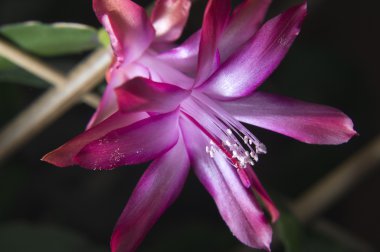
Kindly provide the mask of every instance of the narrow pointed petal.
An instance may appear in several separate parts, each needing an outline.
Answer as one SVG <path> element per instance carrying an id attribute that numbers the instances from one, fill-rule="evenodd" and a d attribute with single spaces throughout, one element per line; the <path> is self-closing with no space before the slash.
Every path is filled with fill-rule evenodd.
<path id="1" fill-rule="evenodd" d="M 347 142 L 350 138 L 357 134 L 353 128 L 353 124 L 350 118 L 342 112 L 332 107 L 305 102 L 294 99 L 272 94 L 261 92 L 255 92 L 253 95 L 232 101 L 218 102 L 225 110 L 234 116 L 237 120 L 271 130 L 296 139 L 303 142 L 313 144 L 339 144 Z"/>
<path id="2" fill-rule="evenodd" d="M 90 169 L 111 169 L 120 166 L 141 163 L 157 158 L 175 145 L 178 139 L 178 110 L 165 114 L 150 117 L 123 128 L 117 129 L 112 131 L 103 137 L 93 141 L 86 145 L 73 159 L 82 167 Z"/>
<path id="3" fill-rule="evenodd" d="M 219 38 L 223 31 L 229 19 L 230 12 L 231 6 L 230 0 L 210 0 L 206 8 L 203 21 L 201 33 L 201 37 L 199 51 L 198 64 L 198 68 L 196 80 L 196 84 L 199 84 L 209 77 L 216 68 L 217 48 Z"/>
<path id="4" fill-rule="evenodd" d="M 154 28 L 156 32 L 156 41 L 165 41 L 169 42 L 177 40 L 180 36 L 185 25 L 187 21 L 191 5 L 191 0 L 157 0 L 154 7 L 151 18 Z"/>
<path id="5" fill-rule="evenodd" d="M 301 24 L 306 14 L 306 3 L 290 8 L 290 9 L 265 23 L 257 33 L 242 47 L 229 58 L 200 88 L 205 92 L 217 99 L 231 99 L 249 95 L 251 93 L 265 81 L 265 80 L 277 67 L 286 54 L 299 32 Z"/>
<path id="6" fill-rule="evenodd" d="M 233 234 L 242 242 L 248 246 L 255 248 L 260 248 L 270 250 L 270 246 L 272 235 L 271 227 L 260 207 L 256 201 L 252 193 L 244 187 L 236 171 L 225 159 L 218 151 L 213 159 L 205 153 L 205 147 L 209 141 L 202 135 L 197 130 L 190 122 L 181 120 L 181 129 L 184 131 L 185 141 L 196 175 L 214 199 L 216 204 L 223 219 L 229 227 Z"/>
<path id="7" fill-rule="evenodd" d="M 117 112 L 104 121 L 92 128 L 82 133 L 65 144 L 49 153 L 45 155 L 42 159 L 44 161 L 60 167 L 71 166 L 76 164 L 74 157 L 89 143 L 93 141 L 102 137 L 113 130 L 118 128 L 125 127 L 145 118 L 147 118 L 147 113 L 133 113 L 127 115 L 119 112 Z"/>
<path id="8" fill-rule="evenodd" d="M 278 210 L 271 199 L 259 180 L 253 169 L 246 169 L 247 173 L 248 173 L 249 179 L 253 189 L 261 201 L 268 212 L 270 214 L 272 223 L 276 222 L 279 218 L 280 214 Z"/>
<path id="9" fill-rule="evenodd" d="M 154 37 L 154 29 L 147 16 L 144 9 L 132 1 L 130 0 L 93 0 L 93 8 L 99 20 L 103 25 L 109 34 L 110 36 L 112 46 L 117 57 L 117 61 L 120 63 L 124 61 L 128 62 L 132 61 L 142 54 L 141 53 L 147 49 L 151 43 Z"/>
<path id="10" fill-rule="evenodd" d="M 111 248 L 112 252 L 131 252 L 136 250 L 147 233 L 163 213 L 174 201 L 178 196 L 182 189 L 189 171 L 189 159 L 181 136 L 177 144 L 170 150 L 151 164 L 140 180 L 122 213 L 115 227 L 111 241 Z"/>
<path id="11" fill-rule="evenodd" d="M 120 110 L 124 112 L 138 112 L 143 111 L 164 113 L 175 110 L 183 100 L 189 96 L 191 92 L 170 84 L 160 83 L 147 79 L 138 77 L 131 80 L 115 90 L 117 97 Z"/>
<path id="12" fill-rule="evenodd" d="M 254 35 L 260 26 L 266 14 L 268 8 L 272 0 L 246 0 L 236 8 L 233 14 L 229 23 L 224 31 L 219 43 L 218 47 L 221 53 L 221 61 L 223 62 L 234 52 L 239 48 Z"/>

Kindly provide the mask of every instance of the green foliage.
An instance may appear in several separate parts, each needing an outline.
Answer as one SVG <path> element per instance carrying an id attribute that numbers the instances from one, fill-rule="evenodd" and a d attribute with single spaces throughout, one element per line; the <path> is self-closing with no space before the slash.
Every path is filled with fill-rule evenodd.
<path id="1" fill-rule="evenodd" d="M 102 45 L 106 47 L 110 45 L 110 38 L 108 34 L 104 28 L 100 28 L 102 29 L 99 29 L 98 33 L 98 37 L 99 41 Z"/>
<path id="2" fill-rule="evenodd" d="M 0 27 L 0 34 L 2 35 L 24 50 L 38 56 L 49 57 L 81 53 L 85 51 L 91 50 L 101 45 L 100 39 L 102 39 L 102 43 L 106 43 L 106 34 L 98 37 L 98 32 L 95 28 L 81 24 L 69 23 L 60 23 L 46 24 L 38 22 L 25 22 L 21 23 L 11 24 Z M 48 83 L 20 68 L 8 60 L 0 57 L 0 82 L 4 82 L 20 84 L 41 88 L 46 88 Z"/>
<path id="3" fill-rule="evenodd" d="M 302 251 L 301 247 L 302 247 L 302 229 L 299 223 L 296 218 L 289 213 L 287 212 L 282 212 L 279 220 L 276 224 L 276 230 L 280 239 L 281 239 L 285 248 L 286 252 L 300 252 Z"/>
<path id="4" fill-rule="evenodd" d="M 30 22 L 20 23 L 7 25 L 0 27 L 0 33 L 25 50 L 40 56 L 56 56 L 79 53 L 93 49 L 100 45 L 98 38 L 98 34 L 96 29 L 82 24 L 70 23 L 62 23 L 46 24 L 32 21 L 34 22 Z"/>
<path id="5" fill-rule="evenodd" d="M 49 84 L 45 81 L 22 69 L 16 66 L 12 65 L 4 69 L 2 69 L 0 65 L 0 82 L 12 83 L 19 84 L 24 84 L 30 86 L 32 86 L 38 88 L 45 88 L 49 86 Z"/>

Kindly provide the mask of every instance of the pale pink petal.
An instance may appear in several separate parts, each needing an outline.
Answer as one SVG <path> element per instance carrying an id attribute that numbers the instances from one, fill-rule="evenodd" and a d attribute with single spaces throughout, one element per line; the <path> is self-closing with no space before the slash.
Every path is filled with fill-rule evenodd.
<path id="1" fill-rule="evenodd" d="M 209 144 L 209 139 L 202 135 L 197 128 L 188 121 L 182 120 L 180 121 L 189 155 L 197 176 L 214 199 L 222 217 L 232 232 L 240 241 L 249 246 L 255 248 L 261 248 L 269 250 L 272 234 L 271 227 L 259 205 L 256 201 L 251 191 L 244 187 L 238 176 L 236 169 L 227 162 L 224 156 L 217 152 L 213 160 L 205 151 L 205 147 Z"/>
<path id="2" fill-rule="evenodd" d="M 170 150 L 152 163 L 142 177 L 134 190 L 115 227 L 111 241 L 111 248 L 112 252 L 130 252 L 135 251 L 147 233 L 163 213 L 175 200 L 181 191 L 185 182 L 189 169 L 189 159 L 181 136 L 177 144 Z"/>
<path id="3" fill-rule="evenodd" d="M 120 166 L 141 163 L 157 158 L 175 145 L 178 139 L 178 110 L 172 112 L 155 116 L 139 121 L 129 126 L 114 130 L 102 137 L 87 144 L 74 158 L 75 162 L 84 168 L 95 169 L 111 169 Z"/>
<path id="4" fill-rule="evenodd" d="M 227 99 L 236 98 L 248 95 L 256 89 L 277 67 L 289 49 L 300 30 L 300 26 L 306 14 L 306 3 L 293 7 L 280 15 L 266 22 L 262 28 L 242 47 L 236 52 L 200 87 L 202 90 L 215 98 L 222 99 Z"/>
<path id="5" fill-rule="evenodd" d="M 196 85 L 201 83 L 212 74 L 216 67 L 216 63 L 217 47 L 219 38 L 223 31 L 229 19 L 230 12 L 231 6 L 230 0 L 210 0 L 206 8 L 205 12 L 202 26 L 200 44 L 199 48 L 198 67 L 196 81 Z"/>
<path id="6" fill-rule="evenodd" d="M 112 114 L 118 110 L 117 98 L 114 90 L 128 80 L 138 76 L 145 77 L 150 77 L 150 73 L 147 68 L 137 63 L 133 63 L 129 64 L 124 64 L 119 67 L 112 70 L 112 73 L 109 77 L 108 83 L 102 97 L 100 103 L 88 124 L 87 129 L 91 128 L 104 120 Z"/>
<path id="7" fill-rule="evenodd" d="M 117 97 L 120 110 L 124 112 L 138 112 L 143 111 L 164 113 L 172 111 L 178 107 L 182 101 L 190 95 L 191 91 L 185 90 L 173 85 L 163 83 L 155 82 L 151 80 L 139 77 L 137 77 L 127 82 L 123 85 L 115 90 Z"/>
<path id="8" fill-rule="evenodd" d="M 191 5 L 191 0 L 156 0 L 156 2 L 152 14 L 151 18 L 153 26 L 156 32 L 156 41 L 173 41 L 179 38 L 185 25 L 187 21 Z"/>
<path id="9" fill-rule="evenodd" d="M 221 57 L 222 63 L 234 52 L 253 36 L 256 32 L 260 26 L 266 14 L 266 12 L 272 0 L 246 0 L 237 7 L 234 11 L 230 21 L 223 33 L 218 44 L 218 47 L 221 53 Z"/>
<path id="10" fill-rule="evenodd" d="M 93 0 L 93 8 L 99 20 L 103 25 L 109 34 L 110 36 L 112 46 L 117 57 L 117 61 L 120 63 L 124 61 L 129 62 L 134 60 L 140 56 L 150 45 L 154 37 L 154 29 L 147 16 L 144 9 L 132 1 L 130 0 Z"/>
<path id="11" fill-rule="evenodd" d="M 257 92 L 250 96 L 232 101 L 220 102 L 219 104 L 228 112 L 234 116 L 237 120 L 271 130 L 296 139 L 303 142 L 314 144 L 340 144 L 348 141 L 352 136 L 356 135 L 351 119 L 339 110 L 331 107 L 309 103 L 277 95 L 261 92 Z"/>
<path id="12" fill-rule="evenodd" d="M 194 80 L 180 71 L 176 65 L 172 65 L 159 59 L 156 54 L 151 53 L 147 53 L 139 59 L 139 62 L 145 66 L 150 70 L 151 74 L 150 78 L 157 82 L 162 82 L 174 85 L 184 89 L 189 89 L 192 87 Z"/>
<path id="13" fill-rule="evenodd" d="M 50 163 L 57 166 L 62 167 L 69 166 L 77 164 L 73 159 L 80 151 L 84 146 L 93 141 L 102 137 L 113 130 L 118 128 L 125 127 L 137 121 L 145 119 L 148 115 L 145 113 L 141 113 L 125 114 L 117 112 L 111 116 L 107 119 L 94 127 L 88 130 L 87 130 L 60 147 L 45 155 L 42 160 Z"/>
<path id="14" fill-rule="evenodd" d="M 179 70 L 191 76 L 195 76 L 196 72 L 197 66 L 198 55 L 201 32 L 199 31 L 192 35 L 179 46 L 172 49 L 166 52 L 162 53 L 157 56 L 158 59 L 169 64 Z"/>

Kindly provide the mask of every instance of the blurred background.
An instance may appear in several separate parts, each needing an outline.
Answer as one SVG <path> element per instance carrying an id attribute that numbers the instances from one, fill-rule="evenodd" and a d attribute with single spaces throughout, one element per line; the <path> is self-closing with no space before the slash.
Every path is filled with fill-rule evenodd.
<path id="1" fill-rule="evenodd" d="M 372 148 L 372 155 L 362 155 L 356 168 L 359 175 L 349 177 L 354 179 L 340 196 L 306 220 L 299 219 L 291 213 L 292 204 L 302 197 L 304 192 L 350 159 L 370 146 L 380 133 L 380 78 L 379 72 L 380 44 L 378 11 L 380 7 L 379 1 L 358 2 L 338 0 L 334 1 L 314 0 L 309 2 L 309 14 L 299 36 L 281 65 L 265 84 L 262 89 L 304 100 L 328 105 L 341 109 L 352 118 L 360 135 L 352 139 L 349 143 L 338 146 L 314 146 L 301 143 L 283 136 L 256 128 L 251 128 L 254 134 L 266 144 L 268 152 L 256 166 L 256 171 L 267 189 L 284 212 L 281 221 L 276 225 L 273 251 L 370 251 L 380 251 L 380 206 L 379 201 L 380 163 L 373 157 L 380 153 Z M 109 251 L 108 244 L 113 227 L 135 185 L 147 165 L 124 167 L 110 171 L 91 172 L 78 167 L 58 168 L 40 161 L 42 156 L 83 131 L 94 110 L 85 104 L 78 104 L 0 163 L 0 251 L 9 252 Z M 253 251 L 240 244 L 231 234 L 219 215 L 212 199 L 192 173 L 180 197 L 156 224 L 143 243 L 139 251 Z M 96 27 L 100 26 L 92 11 L 91 1 L 68 0 L 64 1 L 36 0 L 0 0 L 0 25 L 35 20 L 49 23 L 62 21 L 82 23 Z M 2 77 L 0 72 L 0 127 L 3 127 L 46 91 L 47 87 L 27 85 Z M 68 57 L 41 58 L 45 62 L 66 73 L 88 54 L 84 53 Z M 200 27 L 203 9 L 206 1 L 198 1 L 193 7 L 184 38 Z M 268 17 L 272 17 L 299 1 L 287 0 L 275 0 L 271 6 Z M 333 186 L 328 188 L 333 195 L 339 189 Z M 137 1 L 146 6 L 150 1 Z"/>

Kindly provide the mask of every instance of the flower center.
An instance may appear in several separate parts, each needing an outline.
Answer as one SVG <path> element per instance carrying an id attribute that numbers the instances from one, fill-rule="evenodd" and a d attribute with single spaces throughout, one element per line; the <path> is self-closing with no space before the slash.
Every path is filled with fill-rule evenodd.
<path id="1" fill-rule="evenodd" d="M 201 94 L 196 94 L 182 104 L 181 109 L 183 115 L 187 118 L 203 132 L 210 140 L 210 145 L 205 146 L 205 150 L 212 159 L 217 151 L 223 154 L 232 166 L 235 167 L 242 182 L 246 187 L 250 187 L 251 183 L 248 175 L 246 169 L 251 169 L 259 159 L 259 154 L 266 154 L 266 146 L 262 143 L 238 121 L 233 118 L 208 97 Z"/>

